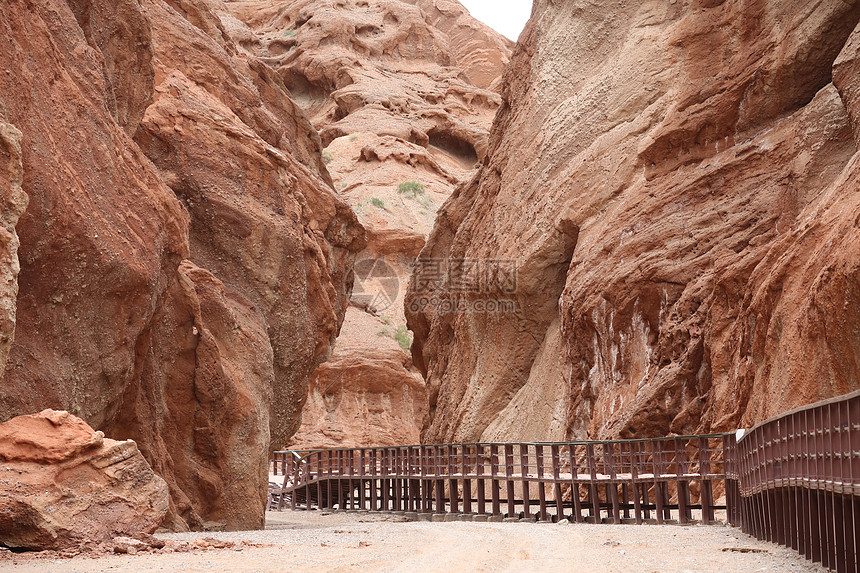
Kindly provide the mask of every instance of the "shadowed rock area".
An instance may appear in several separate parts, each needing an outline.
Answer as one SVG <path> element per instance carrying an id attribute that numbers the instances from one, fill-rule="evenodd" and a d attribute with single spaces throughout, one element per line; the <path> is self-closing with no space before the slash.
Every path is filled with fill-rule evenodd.
<path id="1" fill-rule="evenodd" d="M 432 307 L 406 313 L 415 337 L 413 355 L 431 390 L 431 419 L 423 439 L 431 443 L 489 440 L 560 440 L 567 438 L 643 437 L 730 430 L 819 399 L 843 394 L 860 387 L 860 305 L 860 236 L 857 139 L 858 2 L 600 2 L 536 0 L 532 19 L 515 50 L 502 87 L 503 105 L 492 130 L 487 155 L 476 178 L 462 188 L 443 206 L 422 257 L 518 261 L 516 313 L 443 313 Z M 445 300 L 467 296 L 438 285 L 432 293 Z M 406 307 L 424 295 L 413 280 Z"/>
<path id="2" fill-rule="evenodd" d="M 9 358 L 0 382 L 0 421 L 48 407 L 66 410 L 114 438 L 135 440 L 148 463 L 169 484 L 170 508 L 164 525 L 173 529 L 262 527 L 269 443 L 286 439 L 298 426 L 310 372 L 329 355 L 344 316 L 352 284 L 351 263 L 365 245 L 365 232 L 350 207 L 336 196 L 321 157 L 319 137 L 272 68 L 243 50 L 231 33 L 233 20 L 220 0 L 14 0 L 0 5 L 0 177 L 3 211 L 0 359 Z M 15 229 L 20 240 L 17 300 L 15 296 Z M 27 193 L 31 202 L 15 227 Z"/>

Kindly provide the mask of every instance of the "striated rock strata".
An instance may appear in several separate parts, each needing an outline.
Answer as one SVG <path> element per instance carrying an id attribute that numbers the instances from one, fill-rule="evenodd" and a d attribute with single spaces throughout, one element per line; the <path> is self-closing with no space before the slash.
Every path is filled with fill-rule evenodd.
<path id="1" fill-rule="evenodd" d="M 450 259 L 517 259 L 516 313 L 441 313 L 434 306 L 414 306 L 422 294 L 414 281 L 407 299 L 415 360 L 425 374 L 431 394 L 431 421 L 423 438 L 430 442 L 489 440 L 633 437 L 728 430 L 749 425 L 793 407 L 860 387 L 860 218 L 857 75 L 859 2 L 752 1 L 602 2 L 536 0 L 532 18 L 514 54 L 502 88 L 504 102 L 492 130 L 487 157 L 474 180 L 460 189 L 444 206 L 422 256 Z M 442 299 L 463 297 L 442 284 L 432 291 Z"/>
<path id="2" fill-rule="evenodd" d="M 169 497 L 166 482 L 153 473 L 133 441 L 117 441 L 105 438 L 102 432 L 96 432 L 82 420 L 65 412 L 46 410 L 35 415 L 19 416 L 0 425 L 0 543 L 7 547 L 35 550 L 78 549 L 82 544 L 105 542 L 118 535 L 139 536 L 153 533 L 168 513 Z"/>
<path id="3" fill-rule="evenodd" d="M 368 230 L 368 248 L 358 255 L 356 290 L 332 358 L 314 373 L 301 429 L 286 445 L 293 448 L 388 445 L 417 442 L 427 413 L 426 389 L 407 352 L 411 336 L 406 330 L 402 301 L 412 262 L 424 244 L 438 209 L 458 185 L 473 176 L 477 161 L 485 155 L 491 121 L 502 100 L 495 91 L 510 54 L 511 43 L 471 17 L 459 3 L 439 0 L 386 0 L 329 2 L 322 0 L 239 0 L 226 4 L 238 22 L 254 31 L 241 37 L 240 45 L 272 66 L 321 134 L 327 167 L 338 190 Z M 420 182 L 423 192 L 400 194 L 400 183 Z"/>
<path id="4" fill-rule="evenodd" d="M 336 197 L 321 157 L 319 138 L 273 69 L 238 46 L 243 32 L 219 0 L 11 0 L 0 7 L 0 91 L 6 116 L 0 123 L 0 168 L 4 205 L 4 272 L 14 276 L 14 238 L 10 229 L 24 201 L 16 182 L 31 200 L 18 224 L 20 268 L 15 338 L 0 385 L 0 420 L 46 408 L 65 409 L 115 438 L 134 438 L 145 458 L 170 487 L 170 510 L 165 525 L 175 528 L 249 528 L 263 525 L 268 451 L 272 441 L 283 441 L 297 429 L 310 371 L 327 358 L 345 313 L 352 282 L 351 260 L 365 246 L 364 232 L 348 205 Z M 3 285 L 2 355 L 10 337 L 8 303 L 15 281 Z M 3 120 L 20 130 L 20 138 Z M 20 140 L 20 167 L 15 163 Z"/>

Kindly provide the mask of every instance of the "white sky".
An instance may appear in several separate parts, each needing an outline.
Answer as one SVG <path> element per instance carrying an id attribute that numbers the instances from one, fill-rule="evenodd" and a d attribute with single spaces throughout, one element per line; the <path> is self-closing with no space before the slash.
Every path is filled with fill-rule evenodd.
<path id="1" fill-rule="evenodd" d="M 515 42 L 530 16 L 532 7 L 532 0 L 459 0 L 473 16 Z"/>

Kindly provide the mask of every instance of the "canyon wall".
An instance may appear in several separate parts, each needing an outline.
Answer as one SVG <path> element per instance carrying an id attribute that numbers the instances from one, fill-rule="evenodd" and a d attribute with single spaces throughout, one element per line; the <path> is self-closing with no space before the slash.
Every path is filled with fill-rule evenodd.
<path id="1" fill-rule="evenodd" d="M 465 292 L 451 280 L 429 283 L 414 273 L 406 303 L 415 362 L 425 374 L 431 399 L 430 421 L 423 436 L 426 442 L 628 437 L 732 430 L 806 403 L 860 388 L 860 235 L 858 65 L 860 1 L 693 0 L 666 2 L 536 0 L 532 19 L 520 39 L 502 86 L 503 99 L 479 173 L 443 206 L 421 258 L 442 261 L 474 260 L 491 269 L 517 264 L 515 289 L 494 283 Z M 449 312 L 455 303 L 478 303 L 485 312 Z M 487 300 L 515 302 L 516 307 L 486 311 Z"/>
<path id="2" fill-rule="evenodd" d="M 114 439 L 134 439 L 150 465 L 168 484 L 171 496 L 168 528 L 249 528 L 263 525 L 270 441 L 284 441 L 297 429 L 311 371 L 328 358 L 344 316 L 352 284 L 352 261 L 365 245 L 365 233 L 350 207 L 337 197 L 322 159 L 320 139 L 278 76 L 265 62 L 242 49 L 240 39 L 249 34 L 218 0 L 11 0 L 0 5 L 0 190 L 3 194 L 3 272 L 0 359 L 8 358 L 0 383 L 0 421 L 49 408 L 70 411 Z M 20 270 L 15 301 L 15 220 L 26 204 L 25 192 L 30 204 L 18 222 Z"/>
<path id="3" fill-rule="evenodd" d="M 368 244 L 355 265 L 356 285 L 332 358 L 314 372 L 299 432 L 281 447 L 299 448 L 379 446 L 418 442 L 427 414 L 427 389 L 409 354 L 410 333 L 406 329 L 403 302 L 411 266 L 432 227 L 439 207 L 457 186 L 473 177 L 478 162 L 486 153 L 491 123 L 502 99 L 496 91 L 513 45 L 474 18 L 458 3 L 445 0 L 345 0 L 333 3 L 326 0 L 239 0 L 227 4 L 235 19 L 254 31 L 239 43 L 272 66 L 321 134 L 327 166 L 336 188 L 368 231 Z M 399 187 L 408 183 L 418 184 L 403 193 Z"/>

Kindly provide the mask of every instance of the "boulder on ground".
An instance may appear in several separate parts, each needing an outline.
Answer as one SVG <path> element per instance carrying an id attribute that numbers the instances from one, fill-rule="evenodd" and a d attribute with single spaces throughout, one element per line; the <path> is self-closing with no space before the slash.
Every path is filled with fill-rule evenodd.
<path id="1" fill-rule="evenodd" d="M 168 511 L 169 496 L 166 482 L 154 473 L 141 454 L 135 442 L 106 439 L 102 432 L 95 431 L 81 419 L 63 411 L 45 410 L 37 414 L 17 417 L 0 425 L 0 544 L 10 547 L 39 550 L 75 548 L 85 543 L 108 541 L 120 534 L 132 537 L 152 533 L 161 523 Z"/>

